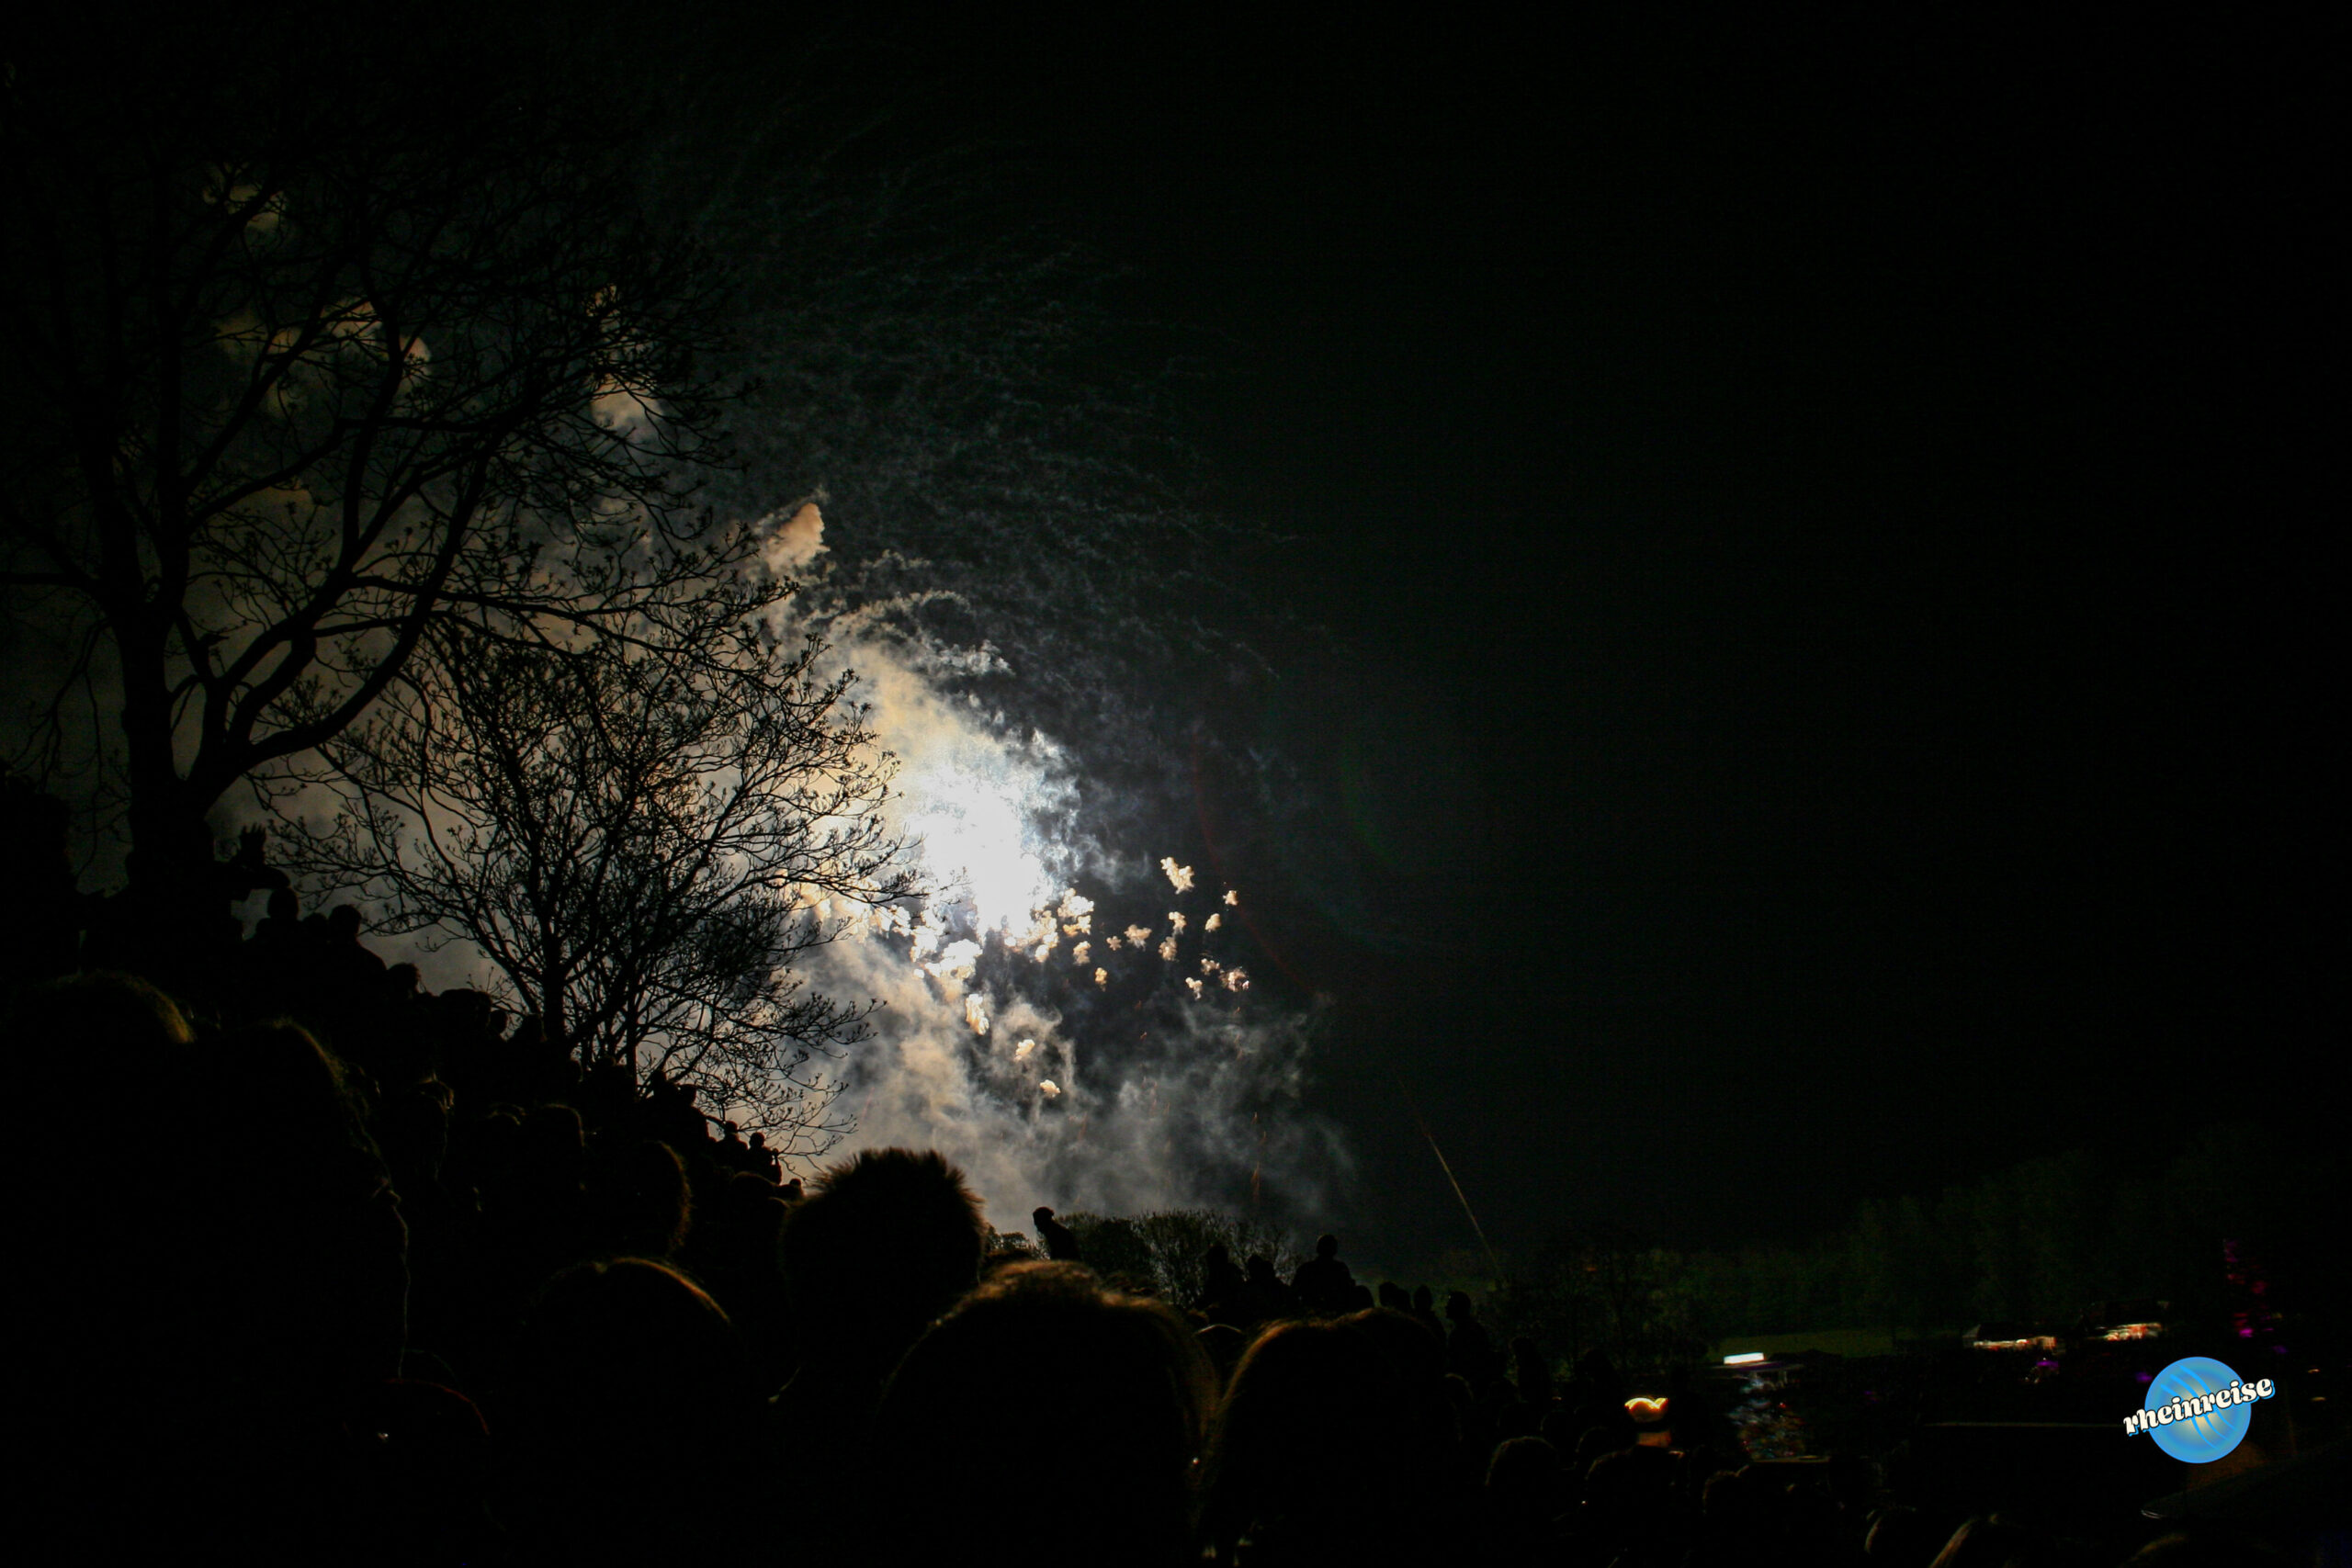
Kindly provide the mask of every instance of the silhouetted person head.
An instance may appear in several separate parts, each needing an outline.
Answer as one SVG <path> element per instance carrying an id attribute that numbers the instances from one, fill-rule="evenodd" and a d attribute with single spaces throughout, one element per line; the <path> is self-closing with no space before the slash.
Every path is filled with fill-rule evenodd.
<path id="1" fill-rule="evenodd" d="M 523 1146 L 526 1157 L 548 1168 L 575 1172 L 585 1153 L 585 1127 L 579 1111 L 568 1105 L 544 1104 L 531 1108 L 523 1118 Z"/>
<path id="2" fill-rule="evenodd" d="M 19 1414 L 71 1483 L 35 1483 L 58 1504 L 86 1482 L 106 1491 L 76 1523 L 92 1561 L 153 1554 L 124 1543 L 143 1530 L 164 1529 L 182 1540 L 234 1535 L 253 1560 L 268 1560 L 336 1512 L 321 1476 L 356 1402 L 397 1371 L 405 1338 L 406 1230 L 356 1085 L 338 1062 L 293 1025 L 263 1026 L 193 1043 L 176 1012 L 145 987 L 110 981 L 74 988 L 89 1004 L 83 1046 L 110 1032 L 143 1080 L 107 1098 L 141 1116 L 170 1116 L 175 1160 L 161 1180 L 151 1162 L 112 1156 L 96 1163 L 83 1190 L 114 1206 L 83 1212 L 84 1230 L 19 1269 L 17 1332 L 32 1328 L 44 1361 L 71 1377 L 70 1404 L 55 1403 L 45 1373 L 19 1391 Z M 121 1168 L 136 1173 L 136 1183 L 103 1174 Z"/>
<path id="3" fill-rule="evenodd" d="M 1575 1464 L 1580 1474 L 1589 1472 L 1591 1463 L 1602 1456 L 1634 1445 L 1637 1432 L 1621 1408 L 1612 1412 L 1585 1412 L 1583 1418 L 1590 1422 L 1580 1429 L 1574 1447 Z"/>
<path id="4" fill-rule="evenodd" d="M 43 1346 L 43 1388 L 51 1367 L 59 1374 L 51 1393 L 72 1399 L 74 1380 L 93 1376 L 134 1386 L 154 1368 L 125 1361 L 127 1345 L 148 1337 L 136 1325 L 153 1299 L 144 1284 L 159 1267 L 158 1247 L 198 1246 L 182 1214 L 157 1205 L 153 1171 L 142 1162 L 116 1158 L 88 1125 L 91 1102 L 127 1107 L 141 1121 L 179 1115 L 180 1089 L 201 1061 L 187 1021 L 169 998 L 145 981 L 122 974 L 93 973 L 37 985 L 17 995 L 6 1019 L 11 1082 L 0 1100 L 0 1148 L 6 1161 L 8 1203 L 25 1277 L 17 1293 L 18 1333 Z"/>
<path id="5" fill-rule="evenodd" d="M 667 1265 L 644 1258 L 576 1265 L 549 1280 L 526 1321 L 518 1352 L 515 1434 L 523 1452 L 524 1532 L 550 1562 L 688 1562 L 736 1544 L 735 1518 L 756 1468 L 759 1404 L 734 1326 L 711 1297 Z M 693 1492 L 681 1492 L 678 1478 L 692 1478 Z"/>
<path id="6" fill-rule="evenodd" d="M 1871 1518 L 1864 1541 L 1864 1556 L 1872 1568 L 1926 1568 L 1940 1546 L 1942 1537 L 1928 1517 L 1917 1507 L 1895 1505 L 1880 1509 Z M 1718 1518 L 1735 1528 L 1745 1525 L 1746 1512 L 1735 1473 L 1721 1471 L 1707 1482 L 1704 1510 L 1712 1522 Z"/>
<path id="7" fill-rule="evenodd" d="M 1344 1326 L 1374 1342 L 1393 1375 L 1408 1379 L 1419 1391 L 1415 1396 L 1442 1397 L 1436 1390 L 1446 1371 L 1443 1342 L 1411 1314 L 1374 1305 L 1353 1312 L 1340 1320 Z"/>
<path id="8" fill-rule="evenodd" d="M 1408 1321 L 1394 1327 L 1376 1311 L 1346 1319 L 1281 1323 L 1262 1333 L 1237 1367 L 1212 1431 L 1204 1525 L 1225 1549 L 1247 1536 L 1272 1561 L 1287 1563 L 1407 1560 L 1431 1544 L 1426 1537 L 1444 1517 L 1426 1506 L 1427 1465 L 1440 1438 L 1431 1413 L 1443 1409 L 1424 1330 Z"/>
<path id="9" fill-rule="evenodd" d="M 1048 1262 L 1010 1265 L 955 1307 L 916 1343 L 894 1373 L 876 1419 L 872 1479 L 893 1506 L 875 1511 L 885 1562 L 912 1564 L 967 1560 L 972 1522 L 1015 1496 L 1033 1496 L 1019 1533 L 1020 1562 L 1076 1568 L 1104 1562 L 1185 1564 L 1193 1562 L 1191 1476 L 1213 1397 L 1213 1372 L 1182 1321 L 1164 1303 L 1108 1290 L 1080 1266 Z"/>
<path id="10" fill-rule="evenodd" d="M 188 1045 L 195 1034 L 175 1001 L 144 979 L 120 973 L 98 972 L 64 977 L 29 987 L 17 998 L 8 1015 L 10 1034 L 18 1043 L 13 1072 L 41 1074 L 55 1047 L 66 1046 L 76 1075 L 87 1074 L 94 1063 L 107 1071 L 133 1080 L 159 1055 Z M 37 1041 L 42 1049 L 26 1049 Z"/>
<path id="11" fill-rule="evenodd" d="M 1555 1504 L 1563 1467 L 1562 1456 L 1551 1443 L 1540 1437 L 1521 1435 L 1498 1445 L 1491 1455 L 1485 1476 L 1484 1491 L 1491 1522 L 1509 1531 L 1521 1534 L 1540 1531 Z"/>
<path id="12" fill-rule="evenodd" d="M 1582 1488 L 1586 1526 L 1600 1542 L 1648 1535 L 1663 1525 L 1669 1517 L 1675 1471 L 1672 1457 L 1659 1450 L 1629 1447 L 1601 1455 L 1589 1467 Z"/>
<path id="13" fill-rule="evenodd" d="M 684 1245 L 691 1222 L 691 1190 L 683 1159 L 665 1143 L 648 1139 L 629 1143 L 600 1159 L 596 1185 L 613 1252 L 651 1258 L 667 1258 Z"/>
<path id="14" fill-rule="evenodd" d="M 975 1285 L 988 1235 L 978 1201 L 957 1169 L 936 1151 L 866 1150 L 820 1174 L 813 1192 L 791 1209 L 778 1246 L 799 1342 L 814 1350 L 801 1375 L 832 1386 L 834 1396 L 869 1402 L 897 1358 L 928 1325 Z"/>
<path id="15" fill-rule="evenodd" d="M 234 1352 L 243 1365 L 273 1368 L 270 1375 L 320 1387 L 395 1375 L 405 1335 L 407 1234 L 387 1167 L 371 1135 L 362 1089 L 345 1065 L 296 1025 L 281 1023 L 238 1030 L 202 1047 L 203 1067 L 186 1086 L 180 1106 L 183 1157 L 175 1200 L 204 1219 L 201 1255 L 188 1263 L 186 1302 L 204 1314 L 215 1350 Z"/>
<path id="16" fill-rule="evenodd" d="M 1331 1258 L 1336 1257 L 1339 1245 L 1338 1239 L 1335 1235 L 1327 1234 L 1319 1236 L 1316 1244 L 1316 1252 L 1317 1257 L 1323 1258 Z"/>
<path id="17" fill-rule="evenodd" d="M 743 1382 L 741 1348 L 728 1317 L 707 1293 L 659 1260 L 625 1258 L 572 1266 L 548 1280 L 527 1318 L 520 1359 L 535 1402 L 559 1422 L 608 1427 L 623 1423 L 637 1436 L 655 1430 L 677 1437 L 707 1419 L 740 1416 L 753 1401 Z"/>

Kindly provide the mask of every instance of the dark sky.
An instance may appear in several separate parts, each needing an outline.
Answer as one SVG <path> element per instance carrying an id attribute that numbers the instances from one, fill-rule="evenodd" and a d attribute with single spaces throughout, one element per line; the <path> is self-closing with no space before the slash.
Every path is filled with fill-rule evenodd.
<path id="1" fill-rule="evenodd" d="M 1841 1222 L 1859 1197 L 1935 1189 L 2074 1145 L 2146 1162 L 2206 1116 L 2313 1117 L 2312 1061 L 2342 1046 L 2334 693 L 2321 682 L 2324 460 L 2340 456 L 2340 348 L 2322 236 L 2341 193 L 2320 152 L 2331 39 L 2151 15 L 2064 31 L 1991 23 L 1958 8 L 1850 8 L 1791 23 L 1505 21 L 1455 9 L 1410 28 L 1326 17 L 1216 25 L 1181 6 L 1149 18 L 908 27 L 874 57 L 937 72 L 942 121 L 1024 145 L 1057 218 L 1134 270 L 1126 302 L 1215 350 L 1188 405 L 1224 505 L 1295 536 L 1261 570 L 1338 638 L 1338 652 L 1294 657 L 1259 724 L 1317 766 L 1346 806 L 1346 864 L 1293 869 L 1266 933 L 1299 980 L 1340 999 L 1311 1104 L 1345 1124 L 1360 1155 L 1359 1254 L 1416 1258 L 1470 1239 L 1412 1121 L 1424 1116 L 1498 1243 L 1606 1217 L 1684 1243 L 1795 1236 Z"/>

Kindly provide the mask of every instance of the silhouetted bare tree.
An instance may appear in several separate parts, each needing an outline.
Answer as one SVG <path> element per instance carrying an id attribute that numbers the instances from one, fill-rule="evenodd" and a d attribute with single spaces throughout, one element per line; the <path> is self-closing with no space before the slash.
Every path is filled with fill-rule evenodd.
<path id="1" fill-rule="evenodd" d="M 307 869 L 379 899 L 391 931 L 434 931 L 469 940 L 498 968 L 524 1009 L 589 1066 L 618 1062 L 642 1089 L 658 1077 L 701 1090 L 706 1106 L 768 1136 L 781 1154 L 821 1153 L 841 1129 L 826 1116 L 832 1089 L 811 1066 L 865 1037 L 869 1009 L 807 991 L 794 963 L 866 910 L 912 890 L 880 813 L 893 767 L 844 695 L 849 675 L 820 675 L 818 641 L 783 642 L 722 592 L 703 603 L 701 624 L 672 625 L 657 639 L 607 635 L 568 647 L 535 645 L 447 623 L 435 625 L 366 717 L 320 746 L 329 768 L 319 775 L 347 805 L 331 830 L 311 835 L 299 855 Z"/>
<path id="2" fill-rule="evenodd" d="M 517 36 L 454 36 L 436 27 L 382 28 L 329 11 L 280 16 L 269 8 L 187 14 L 11 61 L 4 107 L 17 195 L 0 245 L 6 418 L 0 421 L 0 561 L 23 679 L 23 761 L 51 779 L 77 767 L 96 775 L 130 834 L 133 891 L 145 899 L 190 897 L 211 857 L 206 814 L 241 778 L 263 776 L 337 736 L 385 694 L 444 615 L 525 628 L 664 626 L 682 586 L 725 579 L 696 521 L 681 513 L 682 474 L 710 436 L 713 400 L 692 368 L 711 336 L 703 276 L 692 253 L 639 216 L 617 158 L 620 110 Z"/>

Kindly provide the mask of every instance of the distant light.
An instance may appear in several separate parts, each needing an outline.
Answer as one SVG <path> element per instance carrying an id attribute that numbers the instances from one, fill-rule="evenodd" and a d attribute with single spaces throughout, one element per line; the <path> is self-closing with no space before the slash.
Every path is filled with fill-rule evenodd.
<path id="1" fill-rule="evenodd" d="M 1762 1362 L 1767 1359 L 1764 1352 L 1744 1352 L 1724 1357 L 1723 1364 L 1727 1366 L 1754 1364 Z"/>

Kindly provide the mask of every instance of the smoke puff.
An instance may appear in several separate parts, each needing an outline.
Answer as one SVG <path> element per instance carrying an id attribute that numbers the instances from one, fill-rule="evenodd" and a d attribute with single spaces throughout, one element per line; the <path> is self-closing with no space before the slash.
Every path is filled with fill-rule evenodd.
<path id="1" fill-rule="evenodd" d="M 957 695 L 955 683 L 991 660 L 989 650 L 940 648 L 855 611 L 831 621 L 835 658 L 858 673 L 856 694 L 881 744 L 900 760 L 900 793 L 888 808 L 935 897 L 915 924 L 964 958 L 953 970 L 922 961 L 922 939 L 878 920 L 813 955 L 811 985 L 834 996 L 877 998 L 876 1034 L 842 1063 L 837 1084 L 855 1131 L 834 1154 L 896 1145 L 938 1148 L 963 1168 L 994 1214 L 1023 1214 L 1037 1204 L 1120 1213 L 1260 1201 L 1304 1223 L 1327 1214 L 1350 1166 L 1335 1131 L 1299 1113 L 1295 1100 L 1310 1053 L 1314 1019 L 1272 1008 L 1245 1013 L 1238 968 L 1208 960 L 1227 988 L 1216 993 L 1151 960 L 1173 958 L 1177 936 L 1154 953 L 1148 928 L 1134 927 L 1127 969 L 1087 968 L 1088 949 L 1078 943 L 1071 965 L 1031 963 L 1058 939 L 1056 919 L 1087 918 L 1107 899 L 1141 900 L 1151 881 L 1189 888 L 1190 872 L 1100 841 L 1078 761 L 1048 737 L 1022 733 Z M 1173 932 L 1187 930 L 1182 910 L 1169 912 Z"/>

